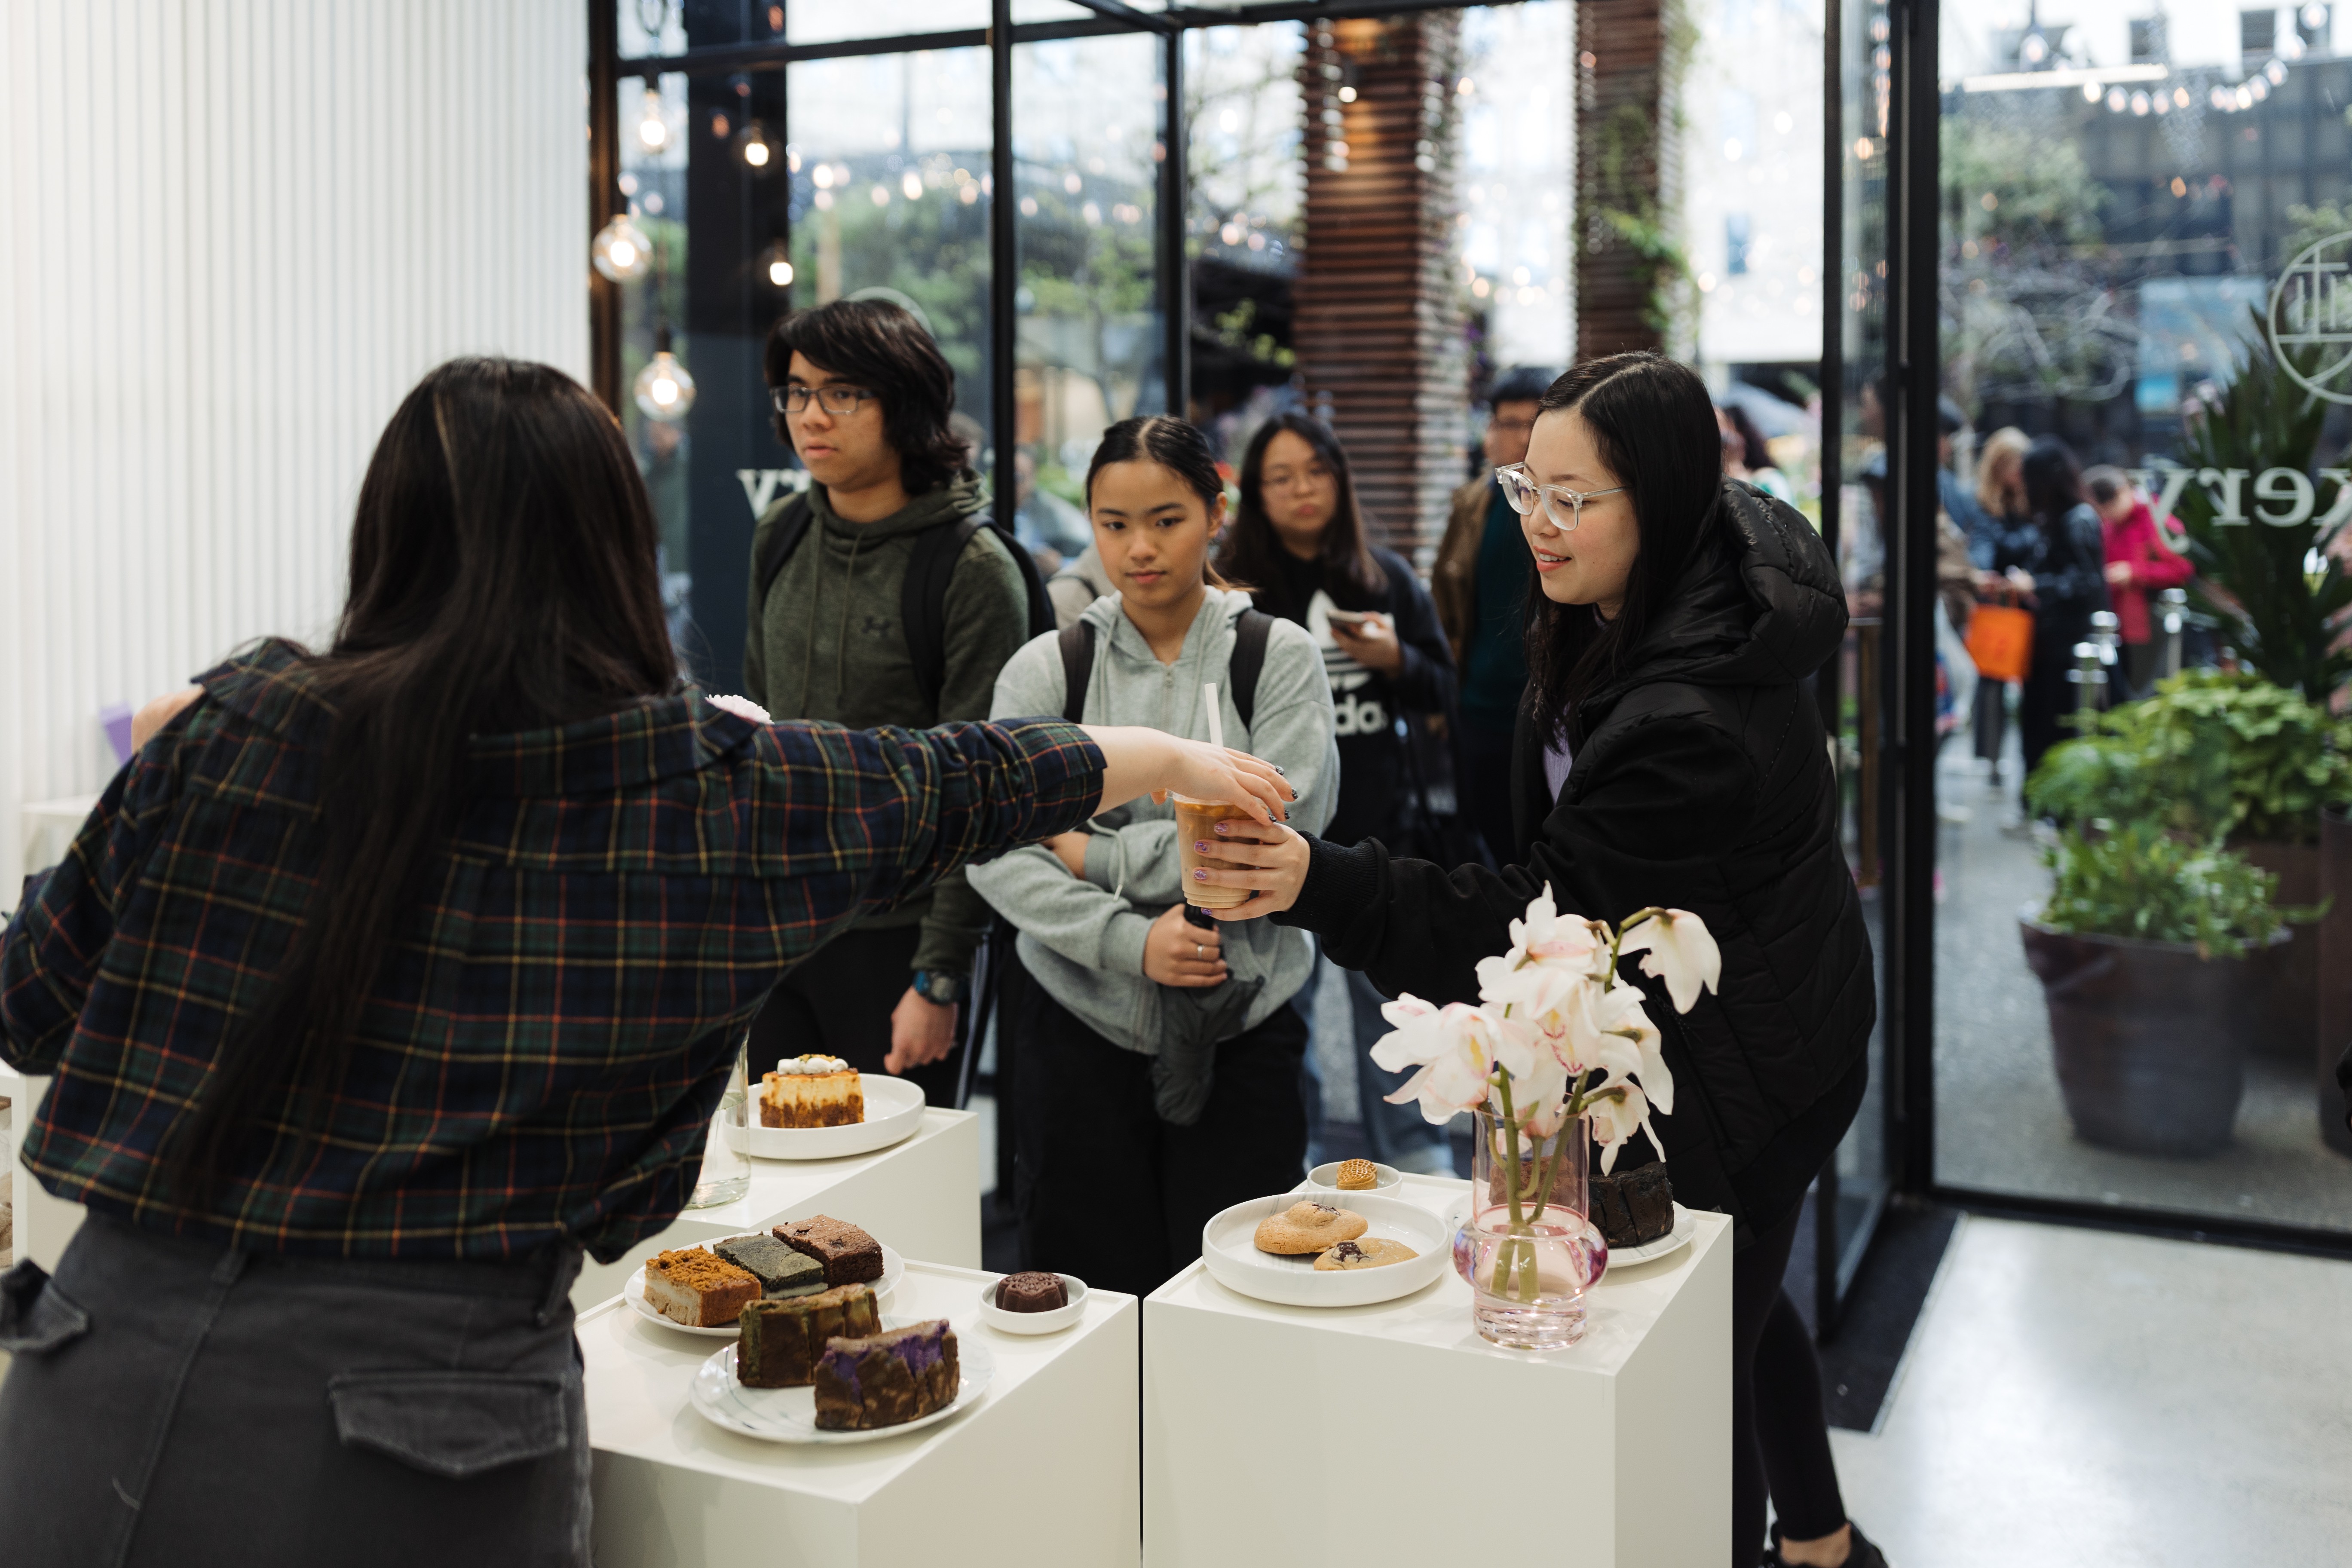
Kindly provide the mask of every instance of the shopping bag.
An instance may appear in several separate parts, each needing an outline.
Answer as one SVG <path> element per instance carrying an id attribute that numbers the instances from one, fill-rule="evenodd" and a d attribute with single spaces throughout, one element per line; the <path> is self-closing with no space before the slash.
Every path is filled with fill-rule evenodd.
<path id="1" fill-rule="evenodd" d="M 2031 664 L 2034 616 L 2020 607 L 1980 603 L 1970 616 L 1965 646 L 1979 671 L 1985 679 L 2010 683 L 2023 682 Z"/>

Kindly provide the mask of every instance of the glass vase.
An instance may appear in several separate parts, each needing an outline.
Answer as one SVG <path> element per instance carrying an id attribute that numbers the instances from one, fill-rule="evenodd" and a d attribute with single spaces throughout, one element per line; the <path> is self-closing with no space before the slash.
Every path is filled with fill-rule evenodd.
<path id="1" fill-rule="evenodd" d="M 686 1207 L 698 1209 L 723 1206 L 747 1196 L 751 1183 L 747 1125 L 747 1064 L 743 1046 L 740 1046 L 729 1084 L 707 1134 L 699 1173 Z"/>
<path id="2" fill-rule="evenodd" d="M 1549 1136 L 1539 1136 L 1526 1126 L 1486 1110 L 1474 1112 L 1476 1127 L 1469 1213 L 1454 1240 L 1454 1264 L 1474 1290 L 1474 1324 L 1480 1336 L 1500 1346 L 1534 1350 L 1559 1350 L 1577 1343 L 1586 1332 L 1586 1292 L 1606 1266 L 1607 1243 L 1587 1217 L 1590 1129 L 1585 1118 L 1570 1121 Z"/>

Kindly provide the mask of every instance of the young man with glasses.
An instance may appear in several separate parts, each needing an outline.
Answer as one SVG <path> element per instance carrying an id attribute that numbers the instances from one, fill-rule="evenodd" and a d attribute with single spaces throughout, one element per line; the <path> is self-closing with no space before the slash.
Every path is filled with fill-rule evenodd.
<path id="1" fill-rule="evenodd" d="M 1033 632 L 1030 588 L 1013 545 L 986 522 L 987 497 L 966 444 L 950 431 L 955 377 L 927 331 L 908 310 L 881 300 L 841 300 L 784 318 L 771 332 L 764 354 L 778 436 L 793 447 L 813 482 L 761 516 L 754 537 L 744 688 L 778 720 L 825 720 L 861 729 L 987 719 L 998 671 Z M 857 923 L 786 976 L 752 1027 L 751 1056 L 755 1075 L 778 1058 L 814 1052 L 843 1058 L 860 1071 L 898 1073 L 921 1085 L 932 1104 L 951 1104 L 957 1080 L 956 1023 L 991 910 L 957 871 L 897 908 Z"/>
<path id="2" fill-rule="evenodd" d="M 1524 647 L 1531 563 L 1519 520 L 1495 471 L 1524 461 L 1541 397 L 1557 374 L 1549 369 L 1523 366 L 1506 371 L 1489 392 L 1490 417 L 1484 439 L 1485 470 L 1456 491 L 1432 574 L 1432 593 L 1460 670 L 1456 730 L 1456 775 L 1463 809 L 1498 865 L 1514 858 L 1509 788 L 1512 732 L 1528 679 Z"/>

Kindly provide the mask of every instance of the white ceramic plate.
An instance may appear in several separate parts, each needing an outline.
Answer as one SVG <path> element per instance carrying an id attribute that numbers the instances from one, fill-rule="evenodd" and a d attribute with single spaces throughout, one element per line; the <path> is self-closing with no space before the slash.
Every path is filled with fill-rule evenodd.
<path id="1" fill-rule="evenodd" d="M 697 1327 L 682 1324 L 660 1312 L 645 1296 L 643 1259 L 628 1277 L 623 1293 L 625 1304 L 641 1317 L 677 1333 L 733 1340 L 740 1334 L 739 1325 L 732 1323 L 716 1327 Z M 878 1304 L 887 1301 L 890 1292 L 905 1271 L 905 1260 L 887 1244 L 881 1244 L 885 1269 L 880 1279 L 872 1282 Z M 720 1242 L 740 1237 L 719 1237 Z"/>
<path id="2" fill-rule="evenodd" d="M 906 1423 L 883 1428 L 840 1431 L 819 1429 L 815 1424 L 814 1386 L 779 1389 L 746 1388 L 735 1376 L 736 1345 L 722 1346 L 698 1366 L 690 1387 L 690 1401 L 696 1412 L 720 1427 L 754 1438 L 787 1444 L 846 1445 L 887 1439 L 940 1423 L 978 1402 L 992 1378 L 995 1364 L 991 1351 L 975 1338 L 958 1333 L 958 1350 L 961 1383 L 957 1397 L 948 1407 Z M 886 1315 L 882 1320 L 885 1329 L 905 1328 L 923 1320 Z"/>
<path id="3" fill-rule="evenodd" d="M 1668 1235 L 1643 1246 L 1620 1248 L 1612 1246 L 1602 1271 L 1603 1279 L 1611 1268 L 1635 1266 L 1666 1257 L 1690 1243 L 1696 1232 L 1694 1214 L 1676 1202 L 1675 1205 L 1675 1224 Z M 1466 1222 L 1467 1207 L 1465 1200 L 1451 1205 L 1444 1222 L 1449 1237 Z"/>
<path id="4" fill-rule="evenodd" d="M 1688 1245 L 1696 1235 L 1696 1220 L 1693 1213 L 1677 1203 L 1674 1206 L 1674 1226 L 1669 1234 L 1643 1246 L 1621 1248 L 1612 1247 L 1608 1262 L 1610 1268 L 1629 1267 L 1665 1257 Z"/>
<path id="5" fill-rule="evenodd" d="M 1063 1282 L 1067 1299 L 1064 1307 L 1043 1312 L 1019 1312 L 1004 1310 L 996 1305 L 995 1294 L 1002 1277 L 986 1283 L 979 1293 L 982 1322 L 1003 1332 L 1024 1335 L 1038 1335 L 1060 1331 L 1077 1323 L 1084 1317 L 1087 1286 L 1076 1276 L 1056 1274 Z"/>
<path id="6" fill-rule="evenodd" d="M 1450 1267 L 1451 1232 L 1435 1215 L 1415 1204 L 1370 1193 L 1330 1194 L 1316 1199 L 1362 1215 L 1369 1223 L 1364 1237 L 1393 1239 L 1413 1248 L 1418 1256 L 1400 1263 L 1356 1270 L 1316 1271 L 1314 1255 L 1283 1256 L 1259 1251 L 1253 1241 L 1258 1223 L 1300 1202 L 1300 1194 L 1289 1193 L 1235 1205 L 1213 1217 L 1203 1228 L 1202 1256 L 1212 1277 L 1236 1292 L 1278 1304 L 1320 1307 L 1359 1306 L 1392 1300 L 1422 1289 Z"/>
<path id="7" fill-rule="evenodd" d="M 865 1100 L 866 1120 L 860 1123 L 825 1128 L 775 1128 L 758 1125 L 760 1081 L 752 1079 L 746 1105 L 748 1154 L 761 1158 L 788 1160 L 832 1159 L 875 1152 L 899 1143 L 919 1129 L 926 1103 L 921 1088 L 903 1079 L 870 1073 L 861 1075 L 860 1088 Z"/>
<path id="8" fill-rule="evenodd" d="M 1305 1186 L 1309 1190 L 1322 1192 L 1338 1192 L 1337 1174 L 1340 1162 L 1334 1161 L 1318 1165 L 1309 1172 Z M 1369 1191 L 1392 1196 L 1402 1181 L 1402 1173 L 1397 1168 L 1375 1162 L 1376 1186 Z M 1342 1196 L 1354 1196 L 1354 1193 L 1346 1193 Z"/>

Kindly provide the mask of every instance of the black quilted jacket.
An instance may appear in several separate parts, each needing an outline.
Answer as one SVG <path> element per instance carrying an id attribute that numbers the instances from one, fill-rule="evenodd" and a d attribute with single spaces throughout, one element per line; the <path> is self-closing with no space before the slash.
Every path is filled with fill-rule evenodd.
<path id="1" fill-rule="evenodd" d="M 1516 864 L 1498 872 L 1391 858 L 1377 841 L 1345 847 L 1318 840 L 1300 900 L 1277 920 L 1320 932 L 1334 961 L 1364 971 L 1381 990 L 1443 1001 L 1475 1001 L 1475 962 L 1508 948 L 1507 923 L 1548 881 L 1560 910 L 1613 921 L 1653 903 L 1701 913 L 1723 952 L 1721 988 L 1683 1016 L 1629 959 L 1622 973 L 1644 986 L 1675 1082 L 1675 1113 L 1654 1119 L 1684 1204 L 1729 1213 L 1743 1243 L 1787 1216 L 1843 1135 L 1863 1095 L 1874 1005 L 1872 952 L 1839 837 L 1838 793 L 1808 678 L 1837 651 L 1846 621 L 1843 595 L 1832 559 L 1811 524 L 1792 509 L 1737 482 L 1727 484 L 1725 544 L 1689 569 L 1622 679 L 1599 692 L 1574 716 L 1572 767 L 1556 801 L 1546 800 L 1539 746 L 1523 715 L 1514 766 L 1521 842 Z"/>

